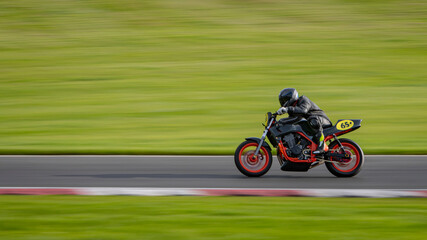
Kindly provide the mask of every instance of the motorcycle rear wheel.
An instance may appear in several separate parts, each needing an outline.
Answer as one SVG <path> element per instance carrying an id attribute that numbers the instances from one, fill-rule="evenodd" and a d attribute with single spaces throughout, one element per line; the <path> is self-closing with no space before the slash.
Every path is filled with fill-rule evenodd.
<path id="1" fill-rule="evenodd" d="M 236 166 L 241 173 L 249 177 L 259 177 L 263 175 L 268 172 L 271 167 L 272 163 L 272 156 L 271 151 L 263 146 L 261 147 L 259 152 L 257 156 L 253 156 L 259 143 L 252 141 L 245 141 L 239 145 L 235 152 L 234 158 Z"/>
<path id="2" fill-rule="evenodd" d="M 345 153 L 350 154 L 351 158 L 350 160 L 341 162 L 336 161 L 330 162 L 326 162 L 325 164 L 328 170 L 334 175 L 338 177 L 353 177 L 359 173 L 364 162 L 364 154 L 362 150 L 358 144 L 353 141 L 349 139 L 344 138 L 339 140 L 344 147 Z M 336 140 L 329 145 L 330 151 L 335 152 L 341 152 L 340 146 Z"/>

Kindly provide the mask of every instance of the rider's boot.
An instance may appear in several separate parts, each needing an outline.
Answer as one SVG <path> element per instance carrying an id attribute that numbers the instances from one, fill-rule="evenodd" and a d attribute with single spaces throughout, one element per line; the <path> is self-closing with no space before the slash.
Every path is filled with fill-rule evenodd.
<path id="1" fill-rule="evenodd" d="M 328 146 L 327 145 L 324 141 L 324 136 L 322 132 L 320 139 L 319 138 L 319 143 L 317 149 L 314 151 L 313 152 L 314 155 L 319 155 L 323 154 L 329 150 Z"/>

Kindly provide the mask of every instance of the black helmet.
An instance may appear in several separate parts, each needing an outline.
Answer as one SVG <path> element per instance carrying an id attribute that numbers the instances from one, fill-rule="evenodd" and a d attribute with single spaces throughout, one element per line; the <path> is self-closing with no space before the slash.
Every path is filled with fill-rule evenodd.
<path id="1" fill-rule="evenodd" d="M 297 91 L 293 88 L 286 88 L 282 90 L 279 95 L 279 101 L 281 106 L 284 107 L 290 106 L 292 104 L 297 100 L 299 96 Z"/>

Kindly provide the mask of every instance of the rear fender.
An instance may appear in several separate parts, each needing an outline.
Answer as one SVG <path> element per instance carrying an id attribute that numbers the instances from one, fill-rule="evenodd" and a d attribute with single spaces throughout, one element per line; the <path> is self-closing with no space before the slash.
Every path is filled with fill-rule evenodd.
<path id="1" fill-rule="evenodd" d="M 259 143 L 261 140 L 260 138 L 252 137 L 248 137 L 250 138 L 245 138 L 245 140 L 250 141 L 251 141 L 255 142 L 259 144 Z M 268 143 L 264 141 L 262 145 L 264 147 L 270 151 L 271 152 L 272 150 Z"/>

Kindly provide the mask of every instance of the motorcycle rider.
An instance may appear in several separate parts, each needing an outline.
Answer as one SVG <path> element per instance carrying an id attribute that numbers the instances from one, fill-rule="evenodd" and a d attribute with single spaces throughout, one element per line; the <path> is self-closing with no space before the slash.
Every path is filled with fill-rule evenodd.
<path id="1" fill-rule="evenodd" d="M 324 143 L 323 127 L 331 126 L 332 124 L 330 120 L 327 116 L 324 111 L 319 108 L 315 103 L 311 101 L 308 97 L 304 96 L 299 97 L 297 90 L 294 88 L 285 88 L 280 92 L 279 97 L 279 101 L 281 106 L 277 112 L 278 116 L 287 113 L 288 113 L 290 117 L 302 117 L 306 118 L 309 124 L 315 133 L 313 140 L 313 142 L 318 145 L 317 149 L 312 153 L 316 155 L 322 154 L 328 151 L 328 146 Z"/>

